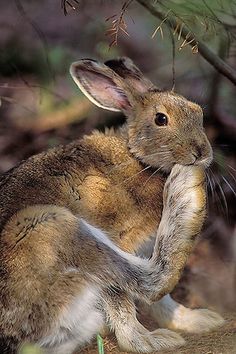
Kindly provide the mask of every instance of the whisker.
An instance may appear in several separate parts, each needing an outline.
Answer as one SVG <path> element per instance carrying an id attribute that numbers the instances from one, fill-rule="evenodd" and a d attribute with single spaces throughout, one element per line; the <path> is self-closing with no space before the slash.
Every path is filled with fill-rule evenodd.
<path id="1" fill-rule="evenodd" d="M 208 170 L 211 172 L 213 179 L 214 182 L 217 182 L 217 186 L 219 190 L 222 197 L 222 200 L 219 196 L 216 189 L 215 188 L 216 193 L 218 196 L 220 204 L 222 208 L 222 211 L 226 213 L 227 216 L 228 214 L 228 207 L 227 200 L 225 196 L 224 192 L 221 186 L 219 178 L 213 173 L 211 169 Z M 221 201 L 223 201 L 224 207 L 221 202 Z"/>
<path id="2" fill-rule="evenodd" d="M 152 167 L 149 165 L 147 166 L 138 172 L 127 178 L 122 181 L 122 185 L 125 181 L 126 182 L 140 174 L 146 170 Z"/>
<path id="3" fill-rule="evenodd" d="M 144 158 L 151 157 L 157 155 L 166 155 L 169 153 L 164 151 L 160 151 L 158 152 L 157 152 L 150 154 L 142 156 Z"/>
<path id="4" fill-rule="evenodd" d="M 143 189 L 145 187 L 148 182 L 161 168 L 162 167 L 160 167 L 156 169 L 149 177 L 145 182 L 143 186 Z"/>
<path id="5" fill-rule="evenodd" d="M 207 192 L 209 191 L 209 188 L 208 188 L 210 184 L 209 181 L 209 177 L 207 173 L 207 170 L 206 173 L 206 178 Z M 209 193 L 207 193 L 206 198 L 207 196 L 206 201 L 207 205 L 207 209 L 209 209 Z M 212 191 L 210 187 L 210 189 L 212 195 Z"/>
<path id="6" fill-rule="evenodd" d="M 225 147 L 231 147 L 231 145 L 229 144 L 218 144 L 214 143 L 214 146 Z"/>
<path id="7" fill-rule="evenodd" d="M 227 179 L 222 175 L 221 176 L 224 181 L 228 186 L 234 195 L 235 196 L 236 196 L 236 192 L 235 191 Z"/>
<path id="8" fill-rule="evenodd" d="M 225 213 L 228 214 L 228 206 L 227 199 L 226 199 L 224 191 L 220 183 L 220 180 L 218 183 L 218 187 L 222 196 L 225 210 Z"/>
<path id="9" fill-rule="evenodd" d="M 132 159 L 128 160 L 130 161 L 126 161 L 117 165 L 113 166 L 109 171 L 110 172 L 114 170 L 115 169 L 117 169 L 121 167 L 130 165 L 130 164 L 134 163 L 134 160 Z"/>
<path id="10" fill-rule="evenodd" d="M 162 155 L 162 156 L 161 158 L 162 160 L 167 157 L 163 155 L 168 154 L 169 150 L 167 152 L 163 151 L 158 151 L 154 153 L 147 155 L 143 155 L 142 158 L 146 158 L 151 157 L 157 155 Z M 124 167 L 130 164 L 134 163 L 135 157 L 133 160 L 132 158 L 128 161 L 126 161 L 115 166 L 110 169 L 110 171 L 114 171 L 112 170 L 117 169 L 121 167 Z"/>
<path id="11" fill-rule="evenodd" d="M 227 164 L 226 165 L 221 163 L 220 161 L 215 160 L 215 163 L 219 165 L 220 167 L 225 168 L 223 169 L 227 171 L 226 172 L 230 174 L 229 170 L 226 168 L 226 166 L 233 170 L 235 172 L 236 172 L 236 168 L 235 170 L 231 165 Z M 233 176 L 232 173 L 231 176 Z"/>
<path id="12" fill-rule="evenodd" d="M 222 202 L 221 204 L 222 198 L 223 197 L 219 196 L 219 188 L 216 187 L 219 185 L 219 182 L 216 183 L 216 178 L 213 171 L 212 172 L 211 168 L 209 168 L 209 172 L 210 172 L 212 177 L 211 180 L 212 183 L 215 196 L 217 196 L 217 198 L 219 201 L 221 207 L 224 212 L 225 212 L 225 209 L 223 207 Z"/>
<path id="13" fill-rule="evenodd" d="M 227 171 L 234 181 L 236 182 L 236 177 L 229 171 Z"/>
<path id="14" fill-rule="evenodd" d="M 235 169 L 230 165 L 227 164 L 227 166 L 233 170 L 235 173 L 236 171 L 236 169 Z"/>
<path id="15" fill-rule="evenodd" d="M 207 183 L 208 181 L 207 185 L 209 185 L 211 194 L 212 197 L 214 202 L 215 202 L 215 196 L 213 184 L 211 180 L 210 176 L 206 170 Z"/>
<path id="16" fill-rule="evenodd" d="M 236 193 L 234 189 L 228 180 L 221 174 L 221 177 L 223 180 L 227 185 L 235 196 L 236 196 Z M 236 180 L 236 179 L 234 175 L 227 169 L 226 169 L 224 164 L 223 164 L 218 161 L 216 161 L 216 162 L 219 166 L 224 168 L 227 173 L 232 177 L 235 182 Z M 236 170 L 231 166 L 227 164 L 227 166 L 236 172 Z"/>

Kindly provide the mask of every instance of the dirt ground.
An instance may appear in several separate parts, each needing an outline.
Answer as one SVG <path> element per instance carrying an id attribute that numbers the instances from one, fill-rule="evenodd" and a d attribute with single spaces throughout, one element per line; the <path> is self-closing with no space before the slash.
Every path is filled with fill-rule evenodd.
<path id="1" fill-rule="evenodd" d="M 185 346 L 176 349 L 159 351 L 155 353 L 162 354 L 227 354 L 236 354 L 236 312 L 233 314 L 225 314 L 224 317 L 226 321 L 225 325 L 218 329 L 210 333 L 201 334 L 195 335 L 191 335 L 182 333 L 182 336 L 185 338 L 186 342 Z M 115 338 L 111 337 L 105 337 L 104 340 L 104 346 L 105 354 L 126 354 L 126 352 L 121 352 L 118 347 L 116 343 Z M 96 343 L 85 348 L 80 354 L 98 354 Z M 144 321 L 146 325 L 151 324 L 153 330 L 154 324 L 149 322 L 147 318 Z"/>

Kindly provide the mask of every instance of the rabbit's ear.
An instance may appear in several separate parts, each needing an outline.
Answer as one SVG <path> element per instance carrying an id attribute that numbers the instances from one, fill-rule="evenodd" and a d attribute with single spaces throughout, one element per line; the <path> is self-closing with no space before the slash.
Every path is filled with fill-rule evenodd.
<path id="1" fill-rule="evenodd" d="M 122 78 L 123 78 L 127 85 L 134 89 L 140 94 L 144 93 L 148 91 L 156 88 L 154 84 L 142 74 L 142 73 L 135 65 L 132 61 L 132 60 L 126 57 L 122 57 L 120 58 L 106 61 L 105 64 L 106 65 L 114 71 Z"/>
<path id="2" fill-rule="evenodd" d="M 131 105 L 125 85 L 124 80 L 120 77 L 112 70 L 105 65 L 90 59 L 83 59 L 79 61 L 72 63 L 70 69 L 70 73 L 75 82 L 81 90 L 92 102 L 98 106 L 108 110 L 115 111 L 128 111 L 131 107 Z"/>

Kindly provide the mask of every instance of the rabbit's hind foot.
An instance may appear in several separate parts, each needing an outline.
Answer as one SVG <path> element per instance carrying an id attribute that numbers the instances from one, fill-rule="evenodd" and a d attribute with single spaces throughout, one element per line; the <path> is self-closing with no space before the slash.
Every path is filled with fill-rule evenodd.
<path id="1" fill-rule="evenodd" d="M 168 328 L 174 330 L 180 330 L 185 331 L 191 333 L 200 333 L 209 331 L 214 329 L 220 326 L 224 323 L 224 319 L 217 313 L 206 309 L 190 309 L 176 302 L 168 295 L 157 302 L 150 306 L 150 314 L 157 322 L 160 326 L 164 328 Z"/>
<path id="2" fill-rule="evenodd" d="M 152 332 L 148 331 L 136 318 L 136 308 L 133 300 L 124 293 L 108 293 L 103 296 L 106 321 L 111 330 L 115 332 L 119 347 L 123 350 L 127 352 L 146 353 L 150 353 L 158 350 L 178 347 L 183 345 L 185 342 L 183 338 L 177 333 L 164 329 L 159 329 Z"/>

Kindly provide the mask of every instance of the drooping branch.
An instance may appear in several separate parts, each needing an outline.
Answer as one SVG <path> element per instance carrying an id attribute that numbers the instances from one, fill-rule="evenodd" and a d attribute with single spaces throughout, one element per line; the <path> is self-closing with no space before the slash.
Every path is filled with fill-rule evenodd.
<path id="1" fill-rule="evenodd" d="M 189 43 L 193 47 L 194 45 L 198 47 L 198 50 L 202 57 L 209 63 L 219 72 L 226 77 L 236 86 L 236 71 L 224 61 L 207 46 L 192 33 L 191 34 L 189 30 L 184 24 L 181 26 L 181 30 L 180 34 L 182 38 L 187 39 L 187 43 Z M 135 0 L 147 9 L 151 14 L 167 24 L 170 28 L 176 29 L 179 24 L 175 18 L 169 14 L 167 15 L 155 6 L 148 0 Z"/>

